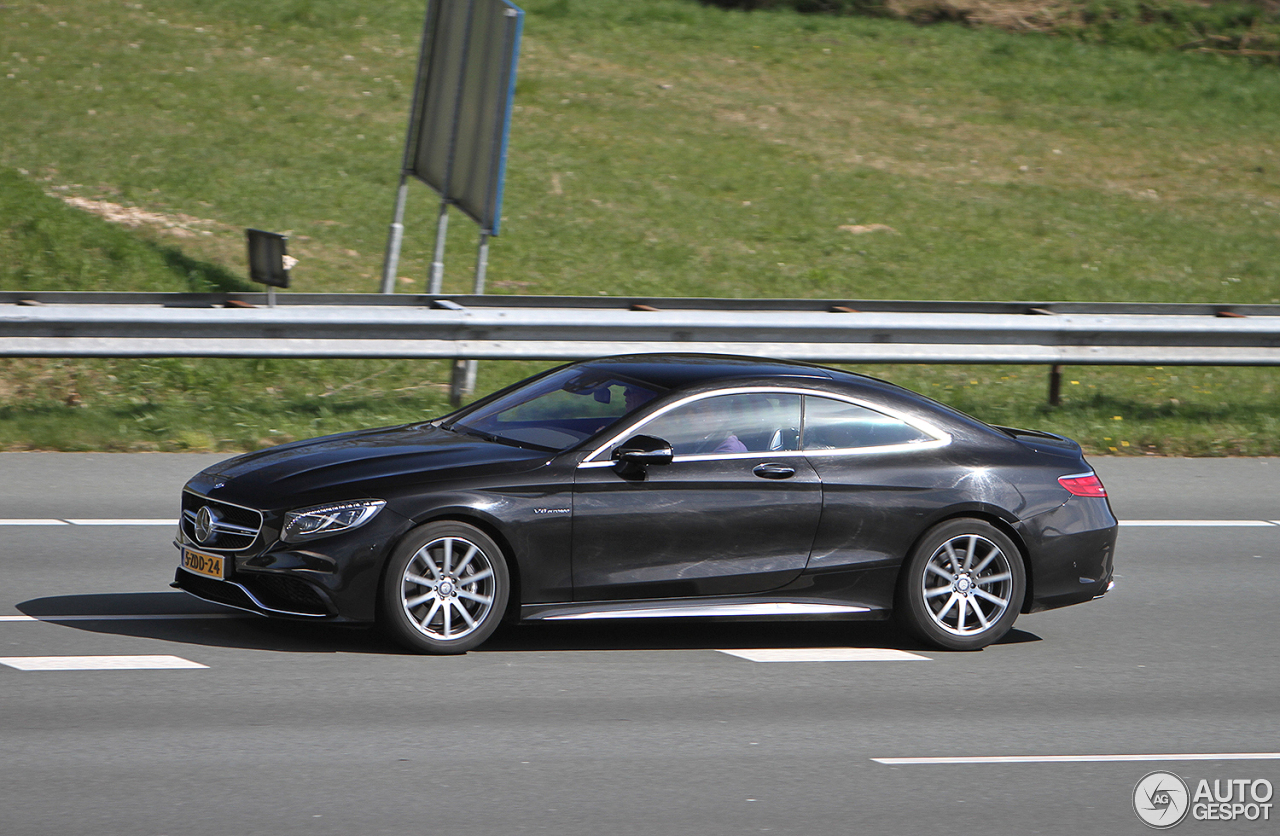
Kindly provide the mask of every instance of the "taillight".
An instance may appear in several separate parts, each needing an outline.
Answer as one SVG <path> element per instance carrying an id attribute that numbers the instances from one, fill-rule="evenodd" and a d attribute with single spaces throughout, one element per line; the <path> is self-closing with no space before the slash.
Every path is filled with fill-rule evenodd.
<path id="1" fill-rule="evenodd" d="M 1088 473 L 1059 477 L 1058 481 L 1072 495 L 1084 497 L 1107 497 L 1107 491 L 1095 473 Z"/>

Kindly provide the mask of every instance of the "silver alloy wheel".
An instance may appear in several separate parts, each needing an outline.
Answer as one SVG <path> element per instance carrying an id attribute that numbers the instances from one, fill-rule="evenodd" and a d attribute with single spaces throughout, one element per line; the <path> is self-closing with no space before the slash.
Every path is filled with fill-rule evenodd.
<path id="1" fill-rule="evenodd" d="M 1008 609 L 1013 595 L 1014 579 L 1009 556 L 990 540 L 977 534 L 963 534 L 947 540 L 935 550 L 926 563 L 921 579 L 923 597 L 928 614 L 937 626 L 951 635 L 965 637 L 981 634 L 997 623 Z"/>
<path id="2" fill-rule="evenodd" d="M 458 536 L 441 536 L 420 547 L 407 562 L 400 582 L 400 601 L 407 618 L 421 634 L 437 641 L 456 641 L 469 635 L 482 625 L 493 608 L 496 592 L 495 572 L 491 557 L 477 544 Z"/>

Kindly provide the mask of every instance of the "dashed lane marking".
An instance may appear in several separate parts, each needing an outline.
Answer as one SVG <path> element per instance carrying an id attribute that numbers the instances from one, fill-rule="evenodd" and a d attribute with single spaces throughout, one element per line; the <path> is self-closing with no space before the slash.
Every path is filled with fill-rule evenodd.
<path id="1" fill-rule="evenodd" d="M 39 526 L 60 526 L 69 524 L 63 520 L 57 519 L 0 519 L 0 526 L 28 526 L 32 527 Z"/>
<path id="2" fill-rule="evenodd" d="M 129 518 L 14 518 L 0 520 L 0 526 L 22 527 L 59 526 L 177 526 L 177 519 Z M 1126 527 L 1280 527 L 1280 520 L 1195 520 L 1157 519 L 1155 520 L 1121 520 L 1118 525 Z"/>
<path id="3" fill-rule="evenodd" d="M 1280 521 L 1256 520 L 1120 520 L 1119 525 L 1123 527 L 1269 527 L 1280 526 Z"/>
<path id="4" fill-rule="evenodd" d="M 1082 763 L 1133 762 L 1280 760 L 1280 752 L 1235 752 L 1231 753 L 1128 754 L 1094 755 L 990 756 L 958 757 L 882 758 L 871 758 L 875 762 L 886 765 L 968 765 Z"/>
<path id="5" fill-rule="evenodd" d="M 0 526 L 177 526 L 177 519 L 123 518 L 72 519 L 52 518 L 42 519 L 36 518 L 26 519 L 0 519 Z"/>
<path id="6" fill-rule="evenodd" d="M 768 648 L 764 649 L 722 649 L 717 652 L 755 662 L 855 662 L 878 661 L 930 661 L 927 657 L 895 649 L 879 648 Z"/>
<path id="7" fill-rule="evenodd" d="M 172 655 L 146 655 L 142 656 L 66 656 L 0 657 L 0 664 L 22 671 L 90 671 L 113 670 L 194 669 L 207 669 L 208 666 Z"/>
<path id="8" fill-rule="evenodd" d="M 24 527 L 57 526 L 176 526 L 179 522 L 175 519 L 137 518 L 13 518 L 0 520 L 0 526 Z M 1280 527 L 1280 520 L 1251 520 L 1243 519 L 1229 520 L 1225 519 L 1213 520 L 1151 519 L 1153 520 L 1120 520 L 1119 525 L 1125 527 Z"/>
<path id="9" fill-rule="evenodd" d="M 67 523 L 74 526 L 177 526 L 177 520 L 164 519 L 126 518 L 124 519 L 66 519 Z"/>

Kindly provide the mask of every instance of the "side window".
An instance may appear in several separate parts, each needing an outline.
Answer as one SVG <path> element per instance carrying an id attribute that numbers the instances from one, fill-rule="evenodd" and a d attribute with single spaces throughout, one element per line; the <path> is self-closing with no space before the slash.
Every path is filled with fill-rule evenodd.
<path id="1" fill-rule="evenodd" d="M 822 397 L 806 396 L 802 447 L 806 450 L 822 450 L 877 447 L 933 441 L 932 437 L 896 418 L 851 403 Z"/>
<path id="2" fill-rule="evenodd" d="M 792 394 L 748 393 L 707 397 L 681 405 L 637 429 L 639 433 L 662 438 L 671 444 L 675 455 L 706 455 L 731 453 L 797 451 L 800 422 L 800 396 Z"/>

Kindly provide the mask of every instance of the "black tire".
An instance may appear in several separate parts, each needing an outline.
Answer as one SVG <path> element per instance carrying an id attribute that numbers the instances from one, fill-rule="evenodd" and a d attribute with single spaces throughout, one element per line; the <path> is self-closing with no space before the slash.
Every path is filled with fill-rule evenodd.
<path id="1" fill-rule="evenodd" d="M 963 651 L 978 650 L 1002 638 L 1012 627 L 1019 613 L 1025 592 L 1026 574 L 1021 553 L 1009 537 L 987 522 L 968 517 L 944 522 L 927 532 L 907 560 L 899 579 L 895 617 L 906 629 L 927 643 L 942 649 Z"/>
<path id="2" fill-rule="evenodd" d="M 380 623 L 387 635 L 415 652 L 434 654 L 459 654 L 478 647 L 494 632 L 503 617 L 510 592 L 509 572 L 503 553 L 494 541 L 480 529 L 462 522 L 444 521 L 425 524 L 407 534 L 394 551 L 386 571 L 381 592 Z"/>

